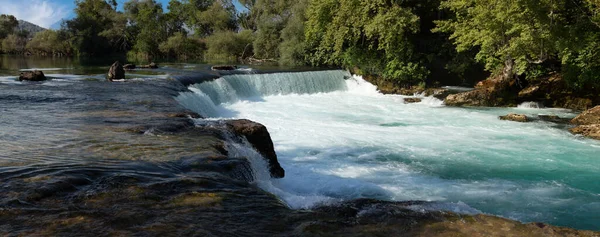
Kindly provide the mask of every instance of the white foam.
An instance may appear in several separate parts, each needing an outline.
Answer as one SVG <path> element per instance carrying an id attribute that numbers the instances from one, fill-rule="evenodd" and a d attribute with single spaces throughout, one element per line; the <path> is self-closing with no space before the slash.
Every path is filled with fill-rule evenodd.
<path id="1" fill-rule="evenodd" d="M 216 96 L 200 95 L 206 92 L 202 89 L 195 95 L 211 101 L 228 101 L 209 105 L 217 117 L 246 118 L 265 124 L 272 136 L 280 162 L 286 171 L 286 177 L 280 180 L 269 180 L 259 186 L 278 196 L 292 208 L 305 208 L 320 204 L 359 198 L 373 198 L 398 201 L 417 200 L 436 201 L 437 208 L 470 213 L 483 212 L 528 221 L 550 222 L 565 225 L 600 211 L 600 207 L 586 206 L 588 210 L 578 211 L 582 204 L 600 202 L 599 192 L 600 168 L 596 165 L 598 149 L 596 141 L 577 139 L 565 130 L 553 129 L 546 123 L 510 123 L 498 120 L 498 116 L 524 109 L 515 108 L 481 109 L 444 107 L 434 98 L 424 98 L 421 103 L 403 104 L 403 96 L 379 94 L 373 86 L 359 77 L 352 77 L 344 82 L 344 89 L 311 93 L 266 93 L 254 100 L 239 99 L 238 85 L 230 88 L 213 86 L 223 92 L 233 88 L 237 93 L 233 100 L 226 92 Z M 557 114 L 562 117 L 573 116 L 568 111 L 552 109 L 533 109 L 535 113 Z M 204 110 L 206 106 L 198 106 L 196 112 Z M 191 96 L 187 99 L 178 98 L 184 105 Z"/>

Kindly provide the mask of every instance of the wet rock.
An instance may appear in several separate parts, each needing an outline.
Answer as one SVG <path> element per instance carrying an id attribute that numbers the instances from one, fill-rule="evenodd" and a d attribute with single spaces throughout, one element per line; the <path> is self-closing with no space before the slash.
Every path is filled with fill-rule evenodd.
<path id="1" fill-rule="evenodd" d="M 147 65 L 143 65 L 139 66 L 140 68 L 151 69 L 157 69 L 158 67 L 159 66 L 155 63 L 153 62 Z"/>
<path id="2" fill-rule="evenodd" d="M 264 125 L 248 120 L 242 119 L 244 120 L 231 120 L 226 122 L 228 129 L 237 134 L 245 137 L 252 146 L 261 154 L 266 158 L 269 164 L 269 169 L 272 177 L 277 178 L 283 178 L 285 174 L 284 169 L 280 165 L 277 159 L 277 155 L 275 152 L 273 143 L 269 133 L 267 129 Z"/>
<path id="3" fill-rule="evenodd" d="M 134 64 L 127 64 L 123 65 L 123 68 L 126 70 L 131 70 L 136 69 L 136 65 Z"/>
<path id="4" fill-rule="evenodd" d="M 224 70 L 224 71 L 235 70 L 237 69 L 237 66 L 233 65 L 216 65 L 211 67 L 211 70 L 217 71 Z"/>
<path id="5" fill-rule="evenodd" d="M 554 115 L 538 115 L 538 118 L 543 121 L 550 122 L 554 123 L 563 124 L 569 123 L 570 119 L 562 118 L 558 116 Z"/>
<path id="6" fill-rule="evenodd" d="M 414 103 L 418 103 L 422 101 L 420 98 L 404 98 L 404 102 L 405 104 Z"/>
<path id="7" fill-rule="evenodd" d="M 125 71 L 123 67 L 119 61 L 116 61 L 116 62 L 112 64 L 109 70 L 107 79 L 110 81 L 115 80 L 121 79 L 125 79 Z"/>
<path id="8" fill-rule="evenodd" d="M 518 114 L 517 114 L 512 113 L 505 116 L 500 116 L 499 118 L 502 120 L 512 121 L 519 122 L 528 122 L 529 120 L 529 119 L 526 115 Z"/>
<path id="9" fill-rule="evenodd" d="M 440 88 L 430 88 L 426 90 L 425 91 L 425 96 L 432 96 L 438 99 L 444 101 L 449 95 L 459 93 L 461 92 L 453 91 L 448 89 Z"/>
<path id="10" fill-rule="evenodd" d="M 30 81 L 42 81 L 47 80 L 47 79 L 42 71 L 34 70 L 36 71 L 29 71 L 21 72 L 19 77 L 19 81 L 25 81 L 23 80 Z"/>
<path id="11" fill-rule="evenodd" d="M 575 91 L 569 87 L 560 74 L 553 74 L 548 77 L 535 80 L 530 82 L 530 84 L 518 93 L 517 100 L 521 102 L 530 101 L 540 101 L 547 106 L 577 110 L 582 111 L 592 108 L 595 104 L 600 103 L 600 98 L 597 91 L 589 90 L 583 89 L 585 90 Z"/>
<path id="12" fill-rule="evenodd" d="M 186 112 L 180 112 L 167 114 L 167 117 L 174 118 L 192 118 L 196 119 L 201 118 L 203 117 L 199 114 L 194 112 L 188 111 L 184 111 Z"/>
<path id="13" fill-rule="evenodd" d="M 516 98 L 518 87 L 515 81 L 506 79 L 500 76 L 499 76 L 479 82 L 475 87 L 475 90 L 457 94 L 449 95 L 444 101 L 445 104 L 449 106 L 511 106 L 516 104 Z"/>
<path id="14" fill-rule="evenodd" d="M 570 121 L 572 122 L 570 123 L 580 125 L 576 127 L 569 130 L 575 134 L 579 134 L 587 137 L 600 140 L 600 106 L 597 106 L 584 112 L 579 115 Z"/>
<path id="15" fill-rule="evenodd" d="M 600 106 L 597 106 L 593 108 L 586 111 L 585 111 L 573 119 L 571 121 L 572 124 L 581 125 L 583 125 L 600 124 Z"/>
<path id="16" fill-rule="evenodd" d="M 574 134 L 579 134 L 584 136 L 587 137 L 595 139 L 600 140 L 600 124 L 594 124 L 590 125 L 581 125 L 574 128 L 570 129 L 570 132 Z"/>

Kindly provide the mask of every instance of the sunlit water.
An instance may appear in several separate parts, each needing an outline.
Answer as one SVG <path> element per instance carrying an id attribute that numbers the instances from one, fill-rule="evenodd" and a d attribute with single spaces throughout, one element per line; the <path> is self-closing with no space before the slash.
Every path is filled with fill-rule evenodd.
<path id="1" fill-rule="evenodd" d="M 375 87 L 356 76 L 350 77 L 345 71 L 330 72 L 239 76 L 227 76 L 218 80 L 189 87 L 195 93 L 185 93 L 176 98 L 185 106 L 214 119 L 235 117 L 251 119 L 267 126 L 274 141 L 279 160 L 286 171 L 286 177 L 279 180 L 263 179 L 257 183 L 260 187 L 278 196 L 293 208 L 309 208 L 317 205 L 357 198 L 373 198 L 385 200 L 419 200 L 438 201 L 441 209 L 467 213 L 488 213 L 527 222 L 533 221 L 586 229 L 600 230 L 600 142 L 573 136 L 565 128 L 546 122 L 519 123 L 499 120 L 497 116 L 513 113 L 557 115 L 563 117 L 575 116 L 565 109 L 537 109 L 530 105 L 523 105 L 518 108 L 491 108 L 473 109 L 444 107 L 442 102 L 433 98 L 424 98 L 422 103 L 405 104 L 402 96 L 384 95 L 377 92 Z"/>

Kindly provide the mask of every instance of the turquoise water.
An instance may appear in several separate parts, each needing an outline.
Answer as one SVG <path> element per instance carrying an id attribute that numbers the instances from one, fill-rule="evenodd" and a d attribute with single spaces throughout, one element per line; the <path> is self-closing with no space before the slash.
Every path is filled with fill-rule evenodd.
<path id="1" fill-rule="evenodd" d="M 198 86 L 192 86 L 194 93 L 183 94 L 177 99 L 188 107 L 213 118 L 247 118 L 265 124 L 271 133 L 281 164 L 286 170 L 286 178 L 279 180 L 262 180 L 258 182 L 260 187 L 278 196 L 292 208 L 309 208 L 317 205 L 357 198 L 373 198 L 387 200 L 423 200 L 439 202 L 438 208 L 465 213 L 488 213 L 527 222 L 541 222 L 584 229 L 600 230 L 600 142 L 572 135 L 562 126 L 546 122 L 519 123 L 499 120 L 498 116 L 513 112 L 526 114 L 534 117 L 540 114 L 575 117 L 569 110 L 521 108 L 489 108 L 473 109 L 445 107 L 439 99 L 427 98 L 416 104 L 403 104 L 403 96 L 385 95 L 378 93 L 374 87 L 357 76 L 344 81 L 345 72 L 331 71 L 315 75 L 299 73 L 280 77 L 276 74 L 261 77 L 249 76 L 243 87 L 230 82 L 232 78 L 225 78 Z M 296 92 L 293 88 L 304 88 Z M 296 86 L 287 85 L 292 81 Z M 298 86 L 303 80 L 306 84 Z"/>

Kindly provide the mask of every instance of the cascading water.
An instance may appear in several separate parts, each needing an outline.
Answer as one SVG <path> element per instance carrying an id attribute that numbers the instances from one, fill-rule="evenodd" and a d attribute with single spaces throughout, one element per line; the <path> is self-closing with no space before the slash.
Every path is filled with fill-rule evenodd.
<path id="1" fill-rule="evenodd" d="M 258 186 L 278 196 L 292 208 L 309 208 L 319 204 L 358 198 L 372 198 L 397 201 L 412 200 L 436 201 L 439 208 L 468 213 L 488 213 L 523 221 L 536 221 L 584 229 L 600 229 L 597 213 L 600 212 L 600 168 L 597 164 L 600 144 L 596 141 L 579 138 L 546 122 L 518 123 L 498 120 L 498 116 L 514 112 L 530 115 L 547 114 L 569 117 L 575 116 L 566 110 L 531 108 L 492 108 L 473 109 L 444 107 L 442 102 L 433 98 L 424 98 L 421 103 L 403 104 L 403 96 L 379 94 L 375 87 L 356 76 L 351 77 L 344 71 L 325 71 L 255 75 L 232 75 L 189 87 L 192 92 L 181 94 L 177 99 L 182 105 L 212 119 L 231 118 L 247 118 L 266 125 L 273 138 L 280 162 L 286 171 L 286 177 L 278 180 L 260 176 L 256 181 Z"/>

